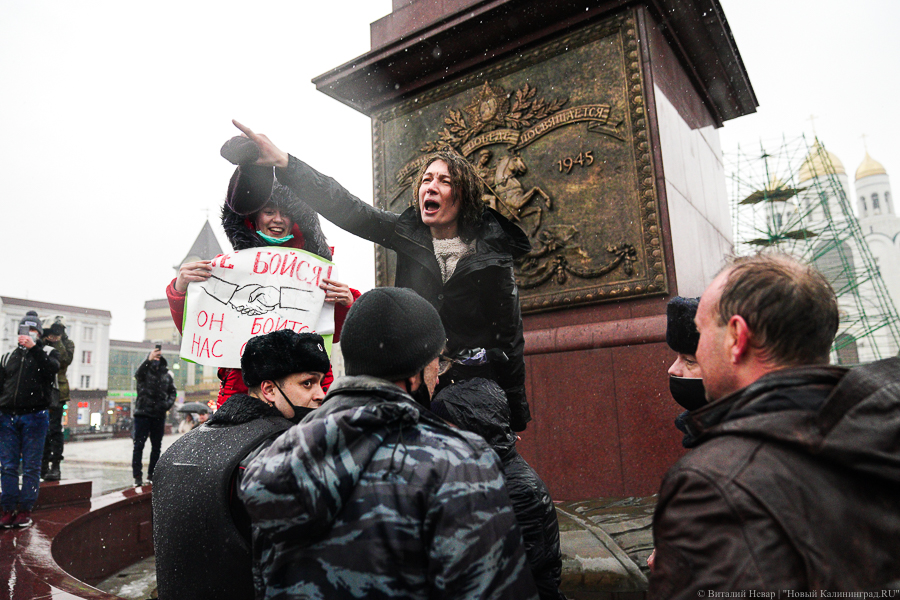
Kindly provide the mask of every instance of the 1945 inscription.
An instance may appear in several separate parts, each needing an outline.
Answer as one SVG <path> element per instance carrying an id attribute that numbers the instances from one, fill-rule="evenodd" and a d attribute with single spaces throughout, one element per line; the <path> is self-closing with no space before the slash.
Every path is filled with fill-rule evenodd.
<path id="1" fill-rule="evenodd" d="M 531 312 L 624 297 L 666 293 L 667 289 L 658 222 L 658 206 L 648 141 L 643 81 L 632 11 L 625 11 L 605 21 L 428 92 L 375 115 L 374 124 L 376 199 L 380 206 L 400 213 L 412 198 L 413 178 L 429 152 L 449 147 L 470 159 L 484 183 L 484 203 L 523 228 L 532 241 L 533 251 L 516 262 L 523 311 Z M 394 261 L 387 251 L 378 250 L 375 275 L 380 285 L 391 283 Z"/>

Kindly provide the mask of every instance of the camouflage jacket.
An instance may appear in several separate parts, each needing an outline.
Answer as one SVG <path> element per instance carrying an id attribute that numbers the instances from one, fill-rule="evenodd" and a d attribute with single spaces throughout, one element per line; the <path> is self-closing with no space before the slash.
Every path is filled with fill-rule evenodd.
<path id="1" fill-rule="evenodd" d="M 239 492 L 253 523 L 253 553 L 262 570 L 266 598 L 469 599 L 537 599 L 537 595 L 496 454 L 478 436 L 449 427 L 388 381 L 366 377 L 346 377 L 334 382 L 325 403 L 249 463 Z"/>
<path id="2" fill-rule="evenodd" d="M 67 368 L 73 362 L 74 354 L 74 343 L 65 334 L 58 341 L 52 342 L 44 338 L 44 343 L 56 349 L 59 354 L 60 367 L 57 376 L 57 382 L 60 395 L 60 403 L 64 403 L 70 400 L 70 389 L 67 377 Z"/>

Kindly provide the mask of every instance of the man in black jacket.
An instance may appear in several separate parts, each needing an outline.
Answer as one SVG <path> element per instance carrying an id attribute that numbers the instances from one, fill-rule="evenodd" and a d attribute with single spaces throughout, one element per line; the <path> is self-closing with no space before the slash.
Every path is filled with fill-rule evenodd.
<path id="1" fill-rule="evenodd" d="M 48 410 L 52 382 L 59 368 L 59 354 L 55 349 L 41 343 L 42 325 L 35 311 L 29 311 L 20 322 L 17 348 L 0 357 L 0 463 L 2 467 L 0 503 L 2 510 L 0 517 L 0 527 L 26 527 L 32 524 L 30 514 L 38 496 L 41 461 L 49 421 Z M 19 470 L 20 460 L 23 467 L 22 488 L 19 488 Z"/>
<path id="2" fill-rule="evenodd" d="M 133 449 L 132 466 L 135 487 L 143 485 L 142 472 L 142 454 L 148 435 L 151 442 L 151 450 L 148 471 L 148 479 L 152 481 L 155 467 L 160 455 L 162 440 L 164 434 L 166 413 L 173 406 L 177 394 L 172 377 L 167 368 L 167 363 L 158 346 L 150 352 L 147 359 L 140 365 L 135 374 L 137 385 L 137 395 L 134 405 Z"/>
<path id="3" fill-rule="evenodd" d="M 319 406 L 324 397 L 321 382 L 330 365 L 322 337 L 312 333 L 299 334 L 289 330 L 279 330 L 251 338 L 241 359 L 241 369 L 249 394 L 233 394 L 205 424 L 185 434 L 164 453 L 157 465 L 153 489 L 154 539 L 159 599 L 199 600 L 210 598 L 254 598 L 254 590 L 249 517 L 236 495 L 244 464 L 279 435 Z"/>
<path id="4" fill-rule="evenodd" d="M 893 358 L 849 370 L 828 365 L 831 345 L 838 327 L 838 303 L 829 283 L 814 268 L 777 253 L 738 259 L 719 274 L 701 298 L 696 317 L 700 338 L 696 353 L 710 403 L 690 412 L 684 420 L 692 450 L 669 470 L 662 483 L 654 521 L 656 555 L 649 597 L 670 600 L 756 592 L 758 597 L 823 596 L 823 592 L 859 592 L 879 590 L 900 578 L 897 544 L 900 534 L 900 377 L 900 359 Z"/>

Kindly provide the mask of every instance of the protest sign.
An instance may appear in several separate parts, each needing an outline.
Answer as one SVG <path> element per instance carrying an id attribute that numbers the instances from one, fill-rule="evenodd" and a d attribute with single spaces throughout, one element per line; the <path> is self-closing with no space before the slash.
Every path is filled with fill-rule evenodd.
<path id="1" fill-rule="evenodd" d="M 207 281 L 191 283 L 188 287 L 185 305 L 182 342 L 180 354 L 184 360 L 215 367 L 240 368 L 240 359 L 247 341 L 252 337 L 280 329 L 291 329 L 297 333 L 316 332 L 324 337 L 330 354 L 331 338 L 334 332 L 333 305 L 324 303 L 325 293 L 319 286 L 323 279 L 336 277 L 336 268 L 333 263 L 307 251 L 278 247 L 264 247 L 247 249 L 217 256 L 212 262 L 212 275 Z"/>

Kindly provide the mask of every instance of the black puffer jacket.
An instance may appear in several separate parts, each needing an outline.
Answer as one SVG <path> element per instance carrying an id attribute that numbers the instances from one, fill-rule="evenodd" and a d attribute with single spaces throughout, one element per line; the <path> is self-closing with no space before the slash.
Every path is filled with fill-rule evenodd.
<path id="1" fill-rule="evenodd" d="M 566 596 L 559 591 L 562 565 L 558 521 L 555 508 L 548 489 L 534 470 L 517 451 L 515 446 L 517 437 L 509 427 L 509 410 L 503 391 L 494 381 L 476 378 L 446 387 L 437 394 L 432 404 L 434 412 L 460 428 L 481 435 L 501 458 L 507 487 L 517 522 L 521 530 L 529 562 L 541 600 L 564 600 Z"/>
<path id="2" fill-rule="evenodd" d="M 333 179 L 319 173 L 291 155 L 288 168 L 276 170 L 276 178 L 326 218 L 345 230 L 395 251 L 397 255 L 395 286 L 413 289 L 433 305 L 440 315 L 448 337 L 447 350 L 450 355 L 466 349 L 480 348 L 501 350 L 508 361 L 495 360 L 491 365 L 490 374 L 504 390 L 510 405 L 512 429 L 523 431 L 530 417 L 525 391 L 524 336 L 513 258 L 531 251 L 530 242 L 523 231 L 497 212 L 486 207 L 476 239 L 476 253 L 460 259 L 453 274 L 447 282 L 443 283 L 440 268 L 435 257 L 430 232 L 411 208 L 399 214 L 374 208 L 353 196 Z"/>
<path id="3" fill-rule="evenodd" d="M 161 418 L 165 417 L 166 413 L 174 404 L 177 394 L 173 379 L 167 368 L 167 360 L 162 356 L 158 361 L 145 360 L 139 367 L 135 374 L 137 389 L 134 410 L 134 416 Z"/>
<path id="4" fill-rule="evenodd" d="M 22 414 L 31 413 L 48 408 L 51 401 L 51 387 L 60 365 L 59 353 L 55 348 L 46 347 L 40 340 L 29 350 L 19 346 L 0 357 L 0 410 L 14 414 Z"/>
<path id="5" fill-rule="evenodd" d="M 876 590 L 900 578 L 898 543 L 900 527 L 900 359 L 894 358 L 851 370 L 826 366 L 783 369 L 767 374 L 749 386 L 688 414 L 685 420 L 694 450 L 678 461 L 663 479 L 653 525 L 657 557 L 650 583 L 650 598 L 695 599 L 700 595 L 751 590 L 773 593 L 782 590 L 809 593 Z"/>

